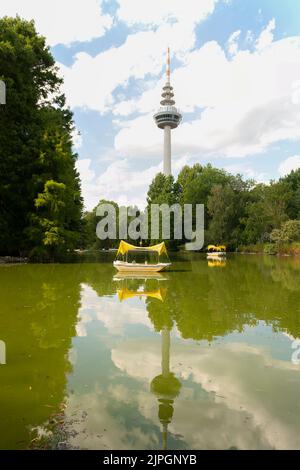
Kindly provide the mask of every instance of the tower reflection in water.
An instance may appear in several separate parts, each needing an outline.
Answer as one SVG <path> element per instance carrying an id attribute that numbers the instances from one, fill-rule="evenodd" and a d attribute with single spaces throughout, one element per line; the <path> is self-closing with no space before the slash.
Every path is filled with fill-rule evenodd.
<path id="1" fill-rule="evenodd" d="M 166 325 L 161 332 L 162 345 L 161 349 L 162 359 L 161 365 L 162 369 L 162 373 L 154 378 L 151 383 L 151 391 L 158 397 L 159 409 L 158 416 L 163 428 L 163 449 L 167 449 L 167 442 L 168 426 L 172 419 L 174 410 L 173 403 L 174 405 L 174 399 L 179 395 L 181 387 L 181 383 L 170 370 L 170 330 Z"/>
<path id="2" fill-rule="evenodd" d="M 165 315 L 166 312 L 162 312 L 159 307 L 164 302 L 167 292 L 166 282 L 168 278 L 166 274 L 153 273 L 153 274 L 136 275 L 128 273 L 124 274 L 119 274 L 113 277 L 115 281 L 121 281 L 117 291 L 120 302 L 134 297 L 151 299 L 151 304 L 154 298 L 156 302 L 155 308 L 158 314 L 161 311 L 161 318 L 162 322 L 160 326 L 161 336 L 161 373 L 152 379 L 150 386 L 151 392 L 157 397 L 158 403 L 158 416 L 162 426 L 163 450 L 167 450 L 168 430 L 168 425 L 171 423 L 174 411 L 174 400 L 179 395 L 181 387 L 180 381 L 170 370 L 170 332 L 172 328 L 169 315 Z"/>

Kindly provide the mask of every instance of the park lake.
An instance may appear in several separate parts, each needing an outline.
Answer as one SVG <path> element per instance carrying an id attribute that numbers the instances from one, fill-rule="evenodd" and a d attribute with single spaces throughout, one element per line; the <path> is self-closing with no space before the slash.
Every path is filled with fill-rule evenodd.
<path id="1" fill-rule="evenodd" d="M 183 253 L 172 256 L 172 269 L 166 273 L 148 278 L 116 276 L 111 255 L 102 253 L 98 259 L 82 259 L 81 263 L 6 265 L 0 266 L 0 337 L 4 364 L 0 365 L 0 400 L 1 404 L 0 449 L 56 448 L 85 449 L 283 449 L 300 447 L 300 369 L 297 339 L 300 335 L 300 258 L 232 254 L 223 262 L 208 262 L 204 255 Z"/>

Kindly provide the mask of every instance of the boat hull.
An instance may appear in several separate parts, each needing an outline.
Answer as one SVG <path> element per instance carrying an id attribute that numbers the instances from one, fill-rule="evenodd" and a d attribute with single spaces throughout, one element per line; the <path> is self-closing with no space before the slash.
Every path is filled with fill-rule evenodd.
<path id="1" fill-rule="evenodd" d="M 121 281 L 126 279 L 133 280 L 146 280 L 150 279 L 152 280 L 163 281 L 168 279 L 167 275 L 165 273 L 153 272 L 119 272 L 114 275 L 113 280 L 116 281 Z"/>
<path id="2" fill-rule="evenodd" d="M 146 264 L 136 263 L 128 263 L 120 261 L 115 261 L 113 264 L 116 269 L 120 272 L 137 273 L 153 273 L 162 271 L 169 267 L 171 263 Z"/>
<path id="3" fill-rule="evenodd" d="M 219 258 L 226 257 L 226 252 L 209 252 L 211 253 L 207 253 L 207 259 L 215 259 Z"/>

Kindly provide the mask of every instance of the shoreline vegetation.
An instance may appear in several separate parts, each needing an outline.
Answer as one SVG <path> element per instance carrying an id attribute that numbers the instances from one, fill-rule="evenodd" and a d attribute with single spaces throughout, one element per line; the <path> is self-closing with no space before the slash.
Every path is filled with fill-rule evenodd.
<path id="1" fill-rule="evenodd" d="M 72 113 L 66 104 L 66 99 L 61 90 L 62 80 L 45 38 L 37 34 L 33 21 L 5 17 L 0 20 L 0 79 L 6 83 L 7 102 L 0 109 L 0 263 L 39 262 L 53 262 L 69 259 L 75 252 L 91 249 L 98 251 L 117 248 L 120 238 L 101 240 L 97 238 L 96 227 L 101 218 L 96 213 L 96 207 L 90 211 L 84 211 L 80 177 L 76 169 L 77 154 L 74 150 L 73 140 L 75 129 Z M 192 166 L 184 166 L 176 178 L 158 173 L 149 186 L 146 204 L 148 210 L 152 204 L 166 204 L 170 207 L 174 204 L 204 205 L 205 237 L 206 244 L 226 245 L 229 252 L 259 253 L 300 256 L 300 168 L 277 180 L 265 184 L 246 179 L 240 174 L 234 175 L 222 169 L 197 163 Z M 166 242 L 168 251 L 179 251 L 182 244 L 190 240 L 176 240 L 171 226 L 171 239 Z M 116 202 L 103 200 L 98 202 L 114 204 L 118 223 L 120 206 Z M 143 212 L 136 207 L 126 207 L 133 212 L 138 216 Z M 160 230 L 160 239 L 151 240 L 151 245 L 163 241 Z M 135 242 L 127 238 L 128 243 Z"/>
<path id="2" fill-rule="evenodd" d="M 3 264 L 23 264 L 28 263 L 29 259 L 25 257 L 9 256 L 0 256 L 0 265 Z"/>
<path id="3" fill-rule="evenodd" d="M 271 244 L 267 243 L 268 244 L 258 244 L 238 247 L 237 252 L 241 254 L 264 254 L 280 256 L 300 256 L 300 243 L 296 243 L 284 244 L 277 246 L 275 244 Z"/>
<path id="4" fill-rule="evenodd" d="M 276 246 L 275 244 L 262 244 L 258 243 L 258 244 L 244 246 L 240 246 L 234 251 L 228 251 L 229 254 L 252 255 L 271 255 L 279 257 L 300 257 L 300 243 L 284 244 L 280 246 Z M 65 258 L 64 260 L 47 260 L 47 262 L 65 262 L 79 260 L 81 256 L 92 254 L 96 255 L 106 253 L 112 253 L 112 251 L 108 249 L 96 249 L 92 248 L 90 249 L 75 250 L 72 254 L 71 252 L 69 258 Z M 0 256 L 0 265 L 15 264 L 20 264 L 35 263 L 39 261 L 33 260 L 27 257 L 9 256 Z M 193 253 L 207 254 L 206 251 L 197 251 Z M 180 249 L 174 252 L 187 252 L 186 250 Z M 45 260 L 41 261 L 45 263 Z"/>

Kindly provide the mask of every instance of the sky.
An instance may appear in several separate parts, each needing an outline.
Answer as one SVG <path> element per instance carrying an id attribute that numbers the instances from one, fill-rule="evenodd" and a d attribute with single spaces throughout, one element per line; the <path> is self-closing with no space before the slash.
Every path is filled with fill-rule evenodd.
<path id="1" fill-rule="evenodd" d="M 78 154 L 77 167 L 80 173 L 85 206 L 89 210 L 96 206 L 100 199 L 114 200 L 120 204 L 144 206 L 148 187 L 156 173 L 162 170 L 163 144 L 163 132 L 155 126 L 153 115 L 159 104 L 162 87 L 165 81 L 166 48 L 171 48 L 171 83 L 174 88 L 176 104 L 184 117 L 181 125 L 172 132 L 172 170 L 175 177 L 184 164 L 206 163 L 263 183 L 278 178 L 300 166 L 300 0 L 122 0 L 1 0 L 0 17 L 18 15 L 26 19 L 34 19 L 39 33 L 45 36 L 64 80 L 63 88 L 75 121 L 74 146 Z"/>

